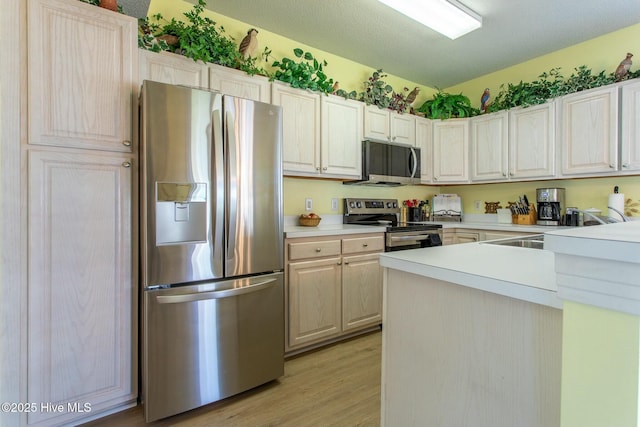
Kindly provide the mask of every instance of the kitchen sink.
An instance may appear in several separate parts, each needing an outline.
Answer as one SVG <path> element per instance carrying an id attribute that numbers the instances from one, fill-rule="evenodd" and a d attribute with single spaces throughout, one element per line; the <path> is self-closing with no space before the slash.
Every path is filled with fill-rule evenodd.
<path id="1" fill-rule="evenodd" d="M 481 243 L 488 244 L 516 247 L 538 249 L 544 249 L 544 234 L 537 235 L 520 237 L 510 238 L 483 242 Z"/>

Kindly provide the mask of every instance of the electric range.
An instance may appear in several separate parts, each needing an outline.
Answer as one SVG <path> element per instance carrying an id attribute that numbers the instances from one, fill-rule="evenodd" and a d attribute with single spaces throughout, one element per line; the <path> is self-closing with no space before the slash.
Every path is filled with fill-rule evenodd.
<path id="1" fill-rule="evenodd" d="M 401 208 L 397 199 L 379 199 L 345 198 L 344 203 L 343 224 L 377 226 L 385 229 L 385 251 L 394 251 L 442 245 L 442 226 L 438 224 L 399 222 Z"/>

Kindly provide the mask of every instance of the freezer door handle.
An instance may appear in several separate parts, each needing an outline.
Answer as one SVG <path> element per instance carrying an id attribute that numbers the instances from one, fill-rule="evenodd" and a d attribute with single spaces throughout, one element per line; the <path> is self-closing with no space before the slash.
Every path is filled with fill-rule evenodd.
<path id="1" fill-rule="evenodd" d="M 182 303 L 206 300 L 226 298 L 259 291 L 272 286 L 277 282 L 277 278 L 272 278 L 264 281 L 243 287 L 216 291 L 184 294 L 180 295 L 173 295 L 157 296 L 156 298 L 157 302 L 161 304 Z"/>

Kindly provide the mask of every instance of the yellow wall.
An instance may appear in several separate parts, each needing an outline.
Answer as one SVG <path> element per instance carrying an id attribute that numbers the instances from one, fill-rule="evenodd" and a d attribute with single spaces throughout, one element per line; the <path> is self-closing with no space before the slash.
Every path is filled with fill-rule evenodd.
<path id="1" fill-rule="evenodd" d="M 562 403 L 561 423 L 562 427 L 600 427 L 605 426 L 628 427 L 638 427 L 638 404 L 639 394 L 638 387 L 640 335 L 640 318 L 630 315 L 566 301 L 564 305 L 563 314 L 562 383 L 561 399 Z"/>
<path id="2" fill-rule="evenodd" d="M 427 198 L 439 193 L 456 193 L 462 196 L 464 213 L 484 213 L 484 202 L 499 201 L 506 205 L 506 201 L 515 201 L 518 195 L 526 194 L 531 201 L 535 201 L 535 189 L 542 187 L 565 187 L 567 206 L 586 208 L 595 207 L 606 213 L 607 195 L 611 193 L 614 185 L 618 185 L 625 196 L 636 201 L 640 200 L 640 177 L 625 177 L 573 180 L 450 186 L 414 186 L 390 188 L 344 186 L 339 181 L 287 178 L 284 183 L 285 215 L 294 215 L 304 211 L 305 198 L 312 197 L 315 212 L 319 214 L 343 213 L 341 205 L 339 212 L 331 212 L 331 198 L 358 197 L 386 197 L 400 199 Z M 475 103 L 479 103 L 479 97 L 485 87 L 490 87 L 493 94 L 497 94 L 501 83 L 535 80 L 542 72 L 560 66 L 564 75 L 569 76 L 574 68 L 584 64 L 596 72 L 603 70 L 613 71 L 627 51 L 633 52 L 640 37 L 640 24 L 638 24 L 531 60 L 446 89 L 449 93 L 464 93 Z M 328 62 L 327 75 L 338 81 L 343 89 L 361 91 L 363 83 L 374 70 L 349 60 L 297 42 L 257 27 L 259 31 L 259 51 L 268 45 L 274 58 L 293 57 L 293 48 L 299 47 Z M 181 0 L 151 0 L 149 16 L 160 12 L 165 18 L 184 19 L 183 13 L 193 8 L 193 3 Z M 227 34 L 239 41 L 253 25 L 207 11 L 206 15 L 224 27 Z M 386 80 L 398 91 L 404 86 L 415 87 L 415 83 L 390 75 Z M 422 86 L 422 91 L 415 105 L 419 105 L 433 94 L 434 89 Z M 482 210 L 474 210 L 474 203 L 477 199 L 481 202 Z M 268 69 L 266 64 L 259 64 Z"/>

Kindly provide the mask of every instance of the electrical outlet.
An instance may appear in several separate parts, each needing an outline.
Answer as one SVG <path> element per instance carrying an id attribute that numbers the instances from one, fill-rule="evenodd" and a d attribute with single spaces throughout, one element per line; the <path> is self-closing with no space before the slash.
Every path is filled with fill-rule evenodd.
<path id="1" fill-rule="evenodd" d="M 311 211 L 313 208 L 313 203 L 311 198 L 306 198 L 305 201 L 305 210 L 307 211 Z"/>
<path id="2" fill-rule="evenodd" d="M 480 211 L 482 207 L 481 208 L 481 203 L 483 203 L 479 200 L 475 200 L 477 201 L 474 201 L 474 208 L 476 211 Z"/>
<path id="3" fill-rule="evenodd" d="M 331 201 L 331 210 L 333 211 L 337 211 L 339 210 L 339 206 L 338 199 L 336 198 L 332 198 Z"/>

